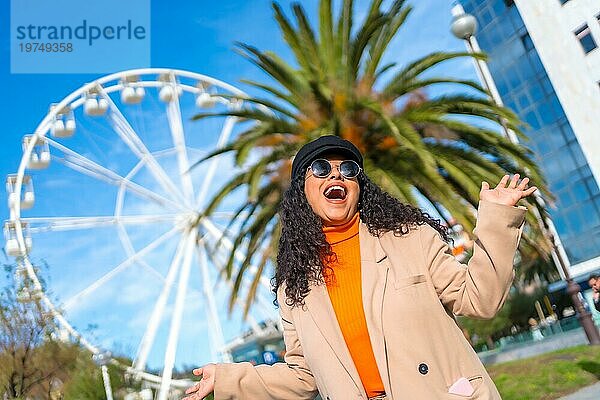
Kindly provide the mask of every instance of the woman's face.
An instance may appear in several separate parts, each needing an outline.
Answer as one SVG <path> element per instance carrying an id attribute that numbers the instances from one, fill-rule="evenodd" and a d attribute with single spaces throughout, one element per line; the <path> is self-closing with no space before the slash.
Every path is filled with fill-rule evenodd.
<path id="1" fill-rule="evenodd" d="M 327 159 L 332 165 L 332 169 L 329 175 L 324 178 L 319 178 L 314 176 L 309 168 L 306 173 L 304 189 L 306 197 L 312 209 L 322 220 L 325 226 L 330 226 L 341 225 L 349 221 L 357 212 L 360 190 L 357 178 L 344 178 L 341 174 L 338 167 L 341 162 L 347 158 L 336 155 L 326 155 L 318 158 Z"/>

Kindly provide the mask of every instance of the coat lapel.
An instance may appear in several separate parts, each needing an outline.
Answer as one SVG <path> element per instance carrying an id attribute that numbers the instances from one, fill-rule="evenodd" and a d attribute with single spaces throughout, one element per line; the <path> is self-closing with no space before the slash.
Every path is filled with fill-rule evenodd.
<path id="1" fill-rule="evenodd" d="M 332 349 L 343 366 L 365 398 L 366 394 L 362 385 L 360 378 L 345 342 L 329 297 L 326 286 L 322 285 L 312 285 L 309 293 L 305 298 L 305 303 L 311 316 L 319 330 Z"/>
<path id="2" fill-rule="evenodd" d="M 377 238 L 370 234 L 366 225 L 360 221 L 359 234 L 361 261 L 362 297 L 366 321 L 376 362 L 387 393 L 390 393 L 389 376 L 388 372 L 385 345 L 382 329 L 382 307 L 389 266 L 386 261 L 386 255 Z M 361 381 L 342 334 L 325 285 L 311 285 L 310 291 L 305 300 L 306 307 L 319 330 L 364 397 L 367 397 Z"/>
<path id="3" fill-rule="evenodd" d="M 391 394 L 391 387 L 389 379 L 388 366 L 386 354 L 386 346 L 383 331 L 382 319 L 383 301 L 388 277 L 389 267 L 387 257 L 380 243 L 379 238 L 373 236 L 369 233 L 366 225 L 361 222 L 359 228 L 359 232 L 361 259 L 362 298 L 366 321 L 372 348 L 379 372 L 389 399 L 392 399 Z"/>

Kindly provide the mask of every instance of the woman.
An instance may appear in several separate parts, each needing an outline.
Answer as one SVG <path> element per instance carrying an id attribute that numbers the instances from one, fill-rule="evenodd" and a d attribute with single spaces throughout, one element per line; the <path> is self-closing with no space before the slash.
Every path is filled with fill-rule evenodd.
<path id="1" fill-rule="evenodd" d="M 284 331 L 285 361 L 271 366 L 253 366 L 249 363 L 209 364 L 193 371 L 203 379 L 188 390 L 186 400 L 199 399 L 214 391 L 215 399 L 313 399 L 318 391 L 324 400 L 372 399 L 501 399 L 497 389 L 456 323 L 453 315 L 481 318 L 493 318 L 504 302 L 514 276 L 513 261 L 524 223 L 525 207 L 515 207 L 517 202 L 535 191 L 535 187 L 527 188 L 528 178 L 504 176 L 494 190 L 482 182 L 473 256 L 466 266 L 452 256 L 445 227 L 415 207 L 401 203 L 372 183 L 362 171 L 363 157 L 353 144 L 336 136 L 323 136 L 300 149 L 293 162 L 291 184 L 284 196 L 280 209 L 282 232 L 279 247 L 275 285 Z"/>

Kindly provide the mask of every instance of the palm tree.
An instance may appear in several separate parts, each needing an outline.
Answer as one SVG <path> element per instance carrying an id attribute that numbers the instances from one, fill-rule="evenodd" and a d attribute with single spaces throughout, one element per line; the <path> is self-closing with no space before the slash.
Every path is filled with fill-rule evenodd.
<path id="1" fill-rule="evenodd" d="M 242 279 L 254 262 L 253 283 L 246 294 L 246 313 L 253 300 L 260 276 L 277 252 L 279 226 L 277 207 L 290 178 L 291 158 L 302 145 L 324 134 L 336 134 L 355 143 L 364 155 L 365 170 L 374 181 L 402 201 L 416 205 L 419 198 L 425 198 L 436 208 L 445 210 L 468 231 L 473 229 L 481 181 L 496 182 L 506 173 L 525 173 L 545 192 L 545 185 L 526 148 L 512 143 L 492 129 L 475 126 L 460 116 L 469 116 L 497 123 L 501 119 L 523 139 L 516 115 L 508 109 L 496 105 L 481 86 L 471 80 L 432 76 L 431 68 L 443 62 L 462 57 L 484 58 L 484 54 L 471 54 L 463 52 L 436 52 L 400 66 L 395 63 L 381 65 L 388 46 L 410 14 L 412 7 L 399 0 L 382 9 L 382 0 L 372 0 L 367 15 L 359 26 L 354 26 L 352 0 L 343 0 L 338 17 L 334 23 L 331 0 L 320 0 L 318 33 L 313 29 L 300 3 L 292 4 L 293 23 L 276 3 L 272 4 L 274 15 L 285 41 L 294 54 L 294 66 L 272 52 L 264 51 L 238 42 L 238 51 L 272 78 L 272 83 L 243 81 L 263 91 L 266 96 L 245 98 L 243 109 L 221 113 L 200 113 L 194 119 L 225 115 L 238 117 L 250 125 L 227 145 L 198 162 L 226 152 L 234 153 L 237 165 L 245 167 L 242 172 L 224 185 L 205 210 L 205 216 L 214 211 L 225 197 L 238 188 L 247 187 L 248 197 L 231 220 L 230 227 L 236 225 L 234 246 L 245 250 L 247 258 L 235 272 L 233 252 L 223 272 L 229 278 L 234 277 L 235 284 L 230 299 L 230 308 L 241 293 Z M 523 254 L 547 258 L 549 243 L 532 242 L 531 238 L 540 236 L 525 234 L 522 242 Z M 449 84 L 465 88 L 465 93 L 428 97 L 425 89 L 438 84 Z M 532 232 L 540 231 L 533 215 L 528 215 Z M 251 151 L 259 156 L 248 162 Z"/>

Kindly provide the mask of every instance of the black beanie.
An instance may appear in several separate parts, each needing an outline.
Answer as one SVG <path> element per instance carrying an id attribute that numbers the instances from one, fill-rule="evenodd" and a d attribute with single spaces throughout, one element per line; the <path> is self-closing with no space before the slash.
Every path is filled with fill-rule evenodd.
<path id="1" fill-rule="evenodd" d="M 356 161 L 362 169 L 363 165 L 363 159 L 361 154 L 357 147 L 349 141 L 334 135 L 326 135 L 304 145 L 298 152 L 294 158 L 292 165 L 292 180 L 307 169 L 311 162 L 318 158 L 325 153 L 334 153 L 346 156 L 350 159 Z"/>

